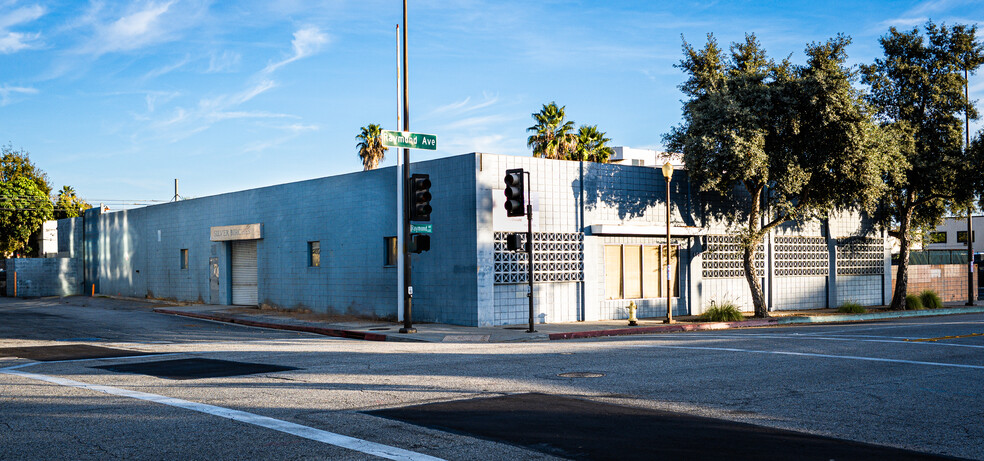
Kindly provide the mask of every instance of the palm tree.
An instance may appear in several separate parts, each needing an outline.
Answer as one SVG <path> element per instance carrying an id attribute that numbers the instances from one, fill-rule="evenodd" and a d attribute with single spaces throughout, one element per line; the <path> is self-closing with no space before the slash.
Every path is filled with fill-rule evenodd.
<path id="1" fill-rule="evenodd" d="M 527 131 L 533 133 L 528 139 L 528 147 L 532 148 L 534 157 L 541 157 L 551 159 L 566 159 L 573 153 L 577 142 L 576 137 L 572 132 L 574 125 L 573 121 L 565 121 L 565 106 L 558 107 L 554 101 L 549 104 L 545 104 L 540 112 L 531 115 L 536 122 L 533 127 L 528 127 Z"/>
<path id="2" fill-rule="evenodd" d="M 370 124 L 366 127 L 361 127 L 361 133 L 355 138 L 360 141 L 357 145 L 359 157 L 361 158 L 364 167 L 364 171 L 375 169 L 383 158 L 387 149 L 381 143 L 381 129 L 379 125 L 374 124 Z"/>
<path id="3" fill-rule="evenodd" d="M 572 160 L 579 160 L 596 162 L 601 163 L 607 163 L 610 157 L 614 152 L 612 148 L 607 145 L 611 140 L 605 137 L 606 133 L 598 131 L 597 125 L 590 126 L 586 125 L 581 125 L 577 135 L 577 145 L 574 153 L 571 157 Z"/>

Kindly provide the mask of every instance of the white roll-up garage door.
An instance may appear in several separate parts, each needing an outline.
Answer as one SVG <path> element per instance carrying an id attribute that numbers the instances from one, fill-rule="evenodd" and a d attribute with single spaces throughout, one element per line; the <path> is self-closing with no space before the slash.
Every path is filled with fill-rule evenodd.
<path id="1" fill-rule="evenodd" d="M 239 305 L 258 305 L 257 277 L 257 251 L 256 240 L 232 241 L 232 304 Z"/>

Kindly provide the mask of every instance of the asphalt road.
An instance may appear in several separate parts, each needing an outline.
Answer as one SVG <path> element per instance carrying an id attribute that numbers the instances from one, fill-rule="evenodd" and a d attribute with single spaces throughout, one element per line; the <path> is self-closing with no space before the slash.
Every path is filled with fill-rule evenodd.
<path id="1" fill-rule="evenodd" d="M 0 350 L 44 346 L 85 345 L 152 355 L 45 361 L 0 356 L 0 459 L 253 459 L 502 459 L 607 458 L 635 442 L 674 459 L 672 438 L 634 433 L 629 444 L 612 430 L 612 451 L 583 456 L 559 450 L 548 441 L 537 443 L 419 422 L 415 424 L 376 413 L 420 405 L 532 393 L 647 412 L 705 418 L 717 425 L 739 423 L 933 454 L 984 460 L 984 390 L 984 315 L 964 315 L 845 325 L 807 326 L 513 344 L 369 342 L 229 325 L 152 313 L 147 303 L 81 298 L 26 300 L 0 299 Z M 247 375 L 183 379 L 161 378 L 133 372 L 124 366 L 168 361 L 183 364 L 194 359 L 273 365 L 296 369 Z M 786 446 L 782 441 L 759 444 L 763 454 Z M 572 438 L 592 435 L 580 425 L 569 424 Z M 706 450 L 728 450 L 728 436 Z M 577 410 L 552 413 L 558 419 L 570 418 Z M 695 436 L 720 433 L 694 429 Z M 799 452 L 801 458 L 824 454 Z"/>

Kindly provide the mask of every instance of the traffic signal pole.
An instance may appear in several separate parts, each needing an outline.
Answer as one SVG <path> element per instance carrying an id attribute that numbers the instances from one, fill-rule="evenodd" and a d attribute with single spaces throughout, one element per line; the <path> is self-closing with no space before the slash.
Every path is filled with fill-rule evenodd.
<path id="1" fill-rule="evenodd" d="M 412 324 L 412 293 L 411 270 L 411 254 L 409 250 L 411 236 L 410 227 L 410 193 L 403 193 L 403 242 L 404 282 L 403 291 L 404 299 L 403 326 L 398 332 L 403 333 L 417 333 Z M 403 67 L 402 86 L 403 92 L 403 131 L 409 132 L 409 110 L 407 33 L 407 0 L 403 0 L 403 9 L 402 49 Z M 404 192 L 408 190 L 409 177 L 410 153 L 409 148 L 404 148 L 403 177 Z"/>
<path id="2" fill-rule="evenodd" d="M 527 201 L 526 211 L 528 228 L 527 233 L 526 246 L 528 261 L 528 291 L 529 313 L 529 326 L 528 333 L 532 333 L 536 332 L 534 325 L 534 300 L 533 296 L 534 274 L 534 264 L 533 237 L 532 224 L 533 220 L 532 201 L 532 197 L 529 193 L 530 200 Z M 531 191 L 531 179 L 528 172 L 524 172 L 527 176 L 527 189 Z"/>

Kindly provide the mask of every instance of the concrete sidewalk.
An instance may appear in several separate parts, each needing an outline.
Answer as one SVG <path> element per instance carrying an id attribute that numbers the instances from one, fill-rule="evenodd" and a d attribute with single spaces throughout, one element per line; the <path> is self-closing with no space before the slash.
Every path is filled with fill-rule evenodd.
<path id="1" fill-rule="evenodd" d="M 330 336 L 376 341 L 449 342 L 514 342 L 593 338 L 597 337 L 729 329 L 817 323 L 850 323 L 909 317 L 978 313 L 984 313 L 984 306 L 966 306 L 955 303 L 936 310 L 902 311 L 881 310 L 862 314 L 839 314 L 834 310 L 772 312 L 775 317 L 734 322 L 698 322 L 695 316 L 678 317 L 679 321 L 669 325 L 663 324 L 661 319 L 640 319 L 637 326 L 628 326 L 626 320 L 617 320 L 540 324 L 535 325 L 536 332 L 527 334 L 528 325 L 517 325 L 490 327 L 473 327 L 428 323 L 415 323 L 416 333 L 408 334 L 399 333 L 402 324 L 383 321 L 372 321 L 352 319 L 343 321 L 325 316 L 262 309 L 198 304 L 153 308 L 155 312 L 258 327 L 308 332 Z"/>

